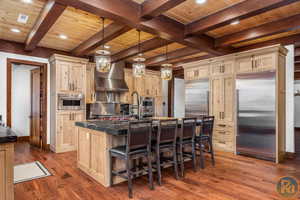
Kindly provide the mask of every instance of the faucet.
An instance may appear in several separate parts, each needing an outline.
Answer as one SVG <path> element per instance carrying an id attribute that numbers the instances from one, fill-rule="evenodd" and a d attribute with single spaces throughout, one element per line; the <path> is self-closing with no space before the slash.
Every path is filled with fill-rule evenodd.
<path id="1" fill-rule="evenodd" d="M 136 107 L 137 107 L 137 116 L 139 120 L 140 116 L 140 105 L 139 98 L 140 100 L 139 95 L 137 91 L 133 91 L 135 92 L 132 92 L 131 96 L 133 97 L 136 96 L 136 101 L 137 99 L 136 103 L 137 101 L 137 105 L 134 105 L 134 104 L 131 106 Z"/>

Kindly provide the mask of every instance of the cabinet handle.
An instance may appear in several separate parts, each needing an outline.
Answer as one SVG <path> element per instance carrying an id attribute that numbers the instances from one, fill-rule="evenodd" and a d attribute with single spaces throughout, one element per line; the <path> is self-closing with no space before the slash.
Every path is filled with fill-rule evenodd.
<path id="1" fill-rule="evenodd" d="M 221 131 L 218 133 L 225 135 L 227 133 L 225 131 Z"/>
<path id="2" fill-rule="evenodd" d="M 226 142 L 224 141 L 219 141 L 220 144 L 226 144 Z"/>
<path id="3" fill-rule="evenodd" d="M 226 125 L 224 124 L 219 124 L 218 126 L 222 127 L 226 127 Z"/>

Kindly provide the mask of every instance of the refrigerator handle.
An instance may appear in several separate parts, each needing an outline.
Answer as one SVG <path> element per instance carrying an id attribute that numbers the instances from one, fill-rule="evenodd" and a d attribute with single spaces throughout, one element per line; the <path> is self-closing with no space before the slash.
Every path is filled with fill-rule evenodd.
<path id="1" fill-rule="evenodd" d="M 237 129 L 236 127 L 237 132 L 237 136 L 239 136 L 239 124 L 238 120 L 239 116 L 239 92 L 240 92 L 237 88 L 236 93 L 236 113 L 237 111 L 236 117 L 236 121 Z"/>

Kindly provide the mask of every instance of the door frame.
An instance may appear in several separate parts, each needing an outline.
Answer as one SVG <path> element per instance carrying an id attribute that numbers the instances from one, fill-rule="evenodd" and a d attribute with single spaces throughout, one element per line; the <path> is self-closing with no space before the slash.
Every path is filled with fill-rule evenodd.
<path id="1" fill-rule="evenodd" d="M 47 105 L 47 97 L 48 99 L 47 92 L 47 87 L 48 83 L 47 76 L 48 73 L 47 68 L 47 63 L 38 62 L 23 60 L 7 58 L 7 107 L 6 122 L 9 127 L 11 127 L 12 123 L 12 64 L 21 64 L 35 66 L 40 68 L 41 74 L 42 85 L 40 86 L 41 88 L 41 99 L 40 97 L 41 113 L 40 120 L 42 121 L 41 126 L 41 139 L 42 149 L 47 150 L 49 149 L 49 145 L 47 143 L 47 112 L 48 114 Z"/>

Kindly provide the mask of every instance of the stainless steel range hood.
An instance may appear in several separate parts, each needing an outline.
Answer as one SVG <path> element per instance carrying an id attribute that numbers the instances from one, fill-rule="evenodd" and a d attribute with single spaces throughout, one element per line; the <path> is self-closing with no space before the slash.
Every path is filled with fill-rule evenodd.
<path id="1" fill-rule="evenodd" d="M 105 91 L 114 92 L 125 92 L 129 91 L 128 87 L 124 79 L 124 72 L 125 62 L 121 61 L 123 62 L 119 62 L 112 64 L 111 70 L 107 73 L 97 72 L 99 71 L 95 70 L 95 88 L 96 92 L 101 92 Z"/>

